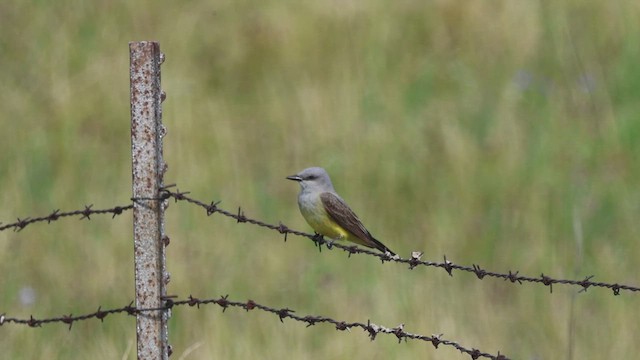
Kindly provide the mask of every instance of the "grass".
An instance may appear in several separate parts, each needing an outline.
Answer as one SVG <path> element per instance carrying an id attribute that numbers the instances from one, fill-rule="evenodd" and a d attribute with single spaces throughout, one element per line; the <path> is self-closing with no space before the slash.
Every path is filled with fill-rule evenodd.
<path id="1" fill-rule="evenodd" d="M 295 205 L 297 186 L 283 178 L 313 164 L 326 167 L 339 191 L 378 238 L 404 257 L 418 249 L 430 260 L 448 259 L 497 271 L 520 270 L 520 274 L 575 278 L 595 274 L 596 280 L 637 285 L 639 177 L 640 73 L 637 69 L 640 9 L 634 1 L 486 2 L 291 2 L 86 2 L 67 0 L 55 3 L 29 1 L 0 5 L 0 202 L 0 220 L 8 224 L 12 219 L 93 205 L 97 208 L 130 202 L 130 158 L 127 42 L 135 40 L 158 39 L 167 57 L 163 72 L 166 159 L 170 167 L 165 180 L 201 199 L 221 200 L 228 210 L 240 206 L 251 216 L 309 231 Z M 428 335 L 440 333 L 467 346 L 520 359 L 551 358 L 628 358 L 637 351 L 634 335 L 640 330 L 635 294 L 616 296 L 598 288 L 576 295 L 573 288 L 518 285 L 427 269 L 411 270 L 333 251 L 318 253 L 308 241 L 294 238 L 283 244 L 281 236 L 176 204 L 168 208 L 167 231 L 173 241 L 168 249 L 169 293 L 205 297 L 229 296 L 349 321 L 371 321 Z M 121 306 L 133 299 L 131 223 L 129 216 L 33 225 L 21 232 L 0 232 L 0 314 L 43 317 Z M 380 337 L 372 344 L 363 332 L 339 333 L 329 326 L 309 328 L 265 315 L 213 308 L 200 310 L 176 309 L 169 325 L 174 357 L 199 358 L 465 358 L 456 352 L 417 342 L 397 344 L 393 337 Z M 0 347 L 7 358 L 135 358 L 134 319 L 123 316 L 75 324 L 71 331 L 55 324 L 36 329 L 8 326 L 0 327 Z M 20 292 L 27 288 L 35 292 L 34 304 L 20 302 Z"/>

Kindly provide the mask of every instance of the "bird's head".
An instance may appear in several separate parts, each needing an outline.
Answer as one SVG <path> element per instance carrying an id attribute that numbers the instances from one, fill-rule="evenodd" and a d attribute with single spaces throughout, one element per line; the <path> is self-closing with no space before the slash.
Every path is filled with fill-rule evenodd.
<path id="1" fill-rule="evenodd" d="M 334 191 L 332 183 L 328 174 L 323 168 L 317 167 L 310 167 L 294 175 L 288 176 L 285 178 L 287 179 L 299 182 L 301 187 L 302 191 L 308 190 L 326 192 L 330 191 L 330 193 Z"/>

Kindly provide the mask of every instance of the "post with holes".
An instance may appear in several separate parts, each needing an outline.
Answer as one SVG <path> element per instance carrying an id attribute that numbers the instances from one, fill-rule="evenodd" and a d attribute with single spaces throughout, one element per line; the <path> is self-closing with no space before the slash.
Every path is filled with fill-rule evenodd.
<path id="1" fill-rule="evenodd" d="M 166 204 L 158 199 L 159 191 L 163 185 L 163 178 L 165 167 L 162 154 L 162 139 L 164 134 L 161 106 L 163 95 L 161 88 L 160 66 L 163 58 L 158 42 L 133 42 L 129 44 L 130 54 L 130 85 L 133 197 L 134 201 L 133 218 L 135 275 L 136 308 L 142 309 L 163 308 L 163 297 L 167 295 L 165 287 L 168 277 L 165 267 L 164 222 L 164 209 Z M 136 318 L 137 330 L 137 359 L 168 359 L 167 323 L 169 312 L 158 310 L 138 313 Z"/>

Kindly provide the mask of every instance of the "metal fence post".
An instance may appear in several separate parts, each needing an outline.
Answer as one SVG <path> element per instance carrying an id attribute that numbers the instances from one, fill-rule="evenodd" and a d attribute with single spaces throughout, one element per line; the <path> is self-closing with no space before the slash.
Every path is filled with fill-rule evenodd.
<path id="1" fill-rule="evenodd" d="M 162 240 L 164 236 L 164 212 L 165 204 L 157 200 L 159 190 L 163 185 L 163 176 L 165 167 L 162 154 L 162 140 L 164 133 L 161 108 L 162 98 L 160 67 L 163 58 L 158 42 L 131 42 L 129 46 L 130 52 L 130 85 L 133 195 L 134 201 L 133 217 L 136 305 L 140 310 L 163 307 L 163 298 L 166 294 L 165 246 Z M 145 311 L 137 314 L 136 320 L 137 330 L 137 359 L 167 359 L 169 350 L 167 324 L 169 311 Z"/>

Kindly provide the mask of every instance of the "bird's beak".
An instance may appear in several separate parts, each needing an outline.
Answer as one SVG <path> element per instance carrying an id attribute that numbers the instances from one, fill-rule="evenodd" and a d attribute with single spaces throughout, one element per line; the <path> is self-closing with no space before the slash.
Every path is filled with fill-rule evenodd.
<path id="1" fill-rule="evenodd" d="M 303 180 L 302 179 L 300 176 L 296 175 L 290 175 L 292 176 L 287 176 L 286 179 L 287 179 L 299 182 Z"/>

